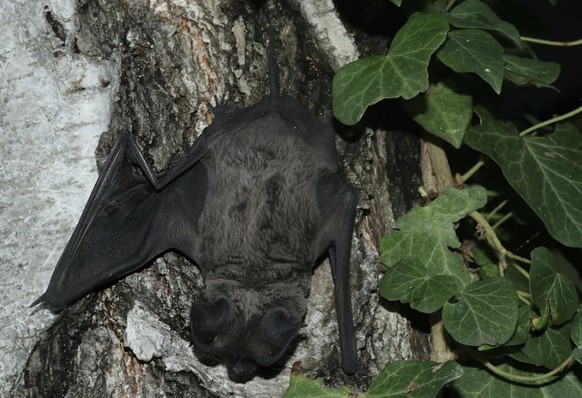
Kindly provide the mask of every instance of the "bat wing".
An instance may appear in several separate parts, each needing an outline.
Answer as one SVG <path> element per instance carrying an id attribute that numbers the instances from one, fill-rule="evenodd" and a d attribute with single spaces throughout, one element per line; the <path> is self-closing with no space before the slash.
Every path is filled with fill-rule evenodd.
<path id="1" fill-rule="evenodd" d="M 93 190 L 79 222 L 54 271 L 46 292 L 35 301 L 32 306 L 42 303 L 53 311 L 58 311 L 70 305 L 88 293 L 106 285 L 142 267 L 155 257 L 170 249 L 176 249 L 191 258 L 195 258 L 196 227 L 197 219 L 203 206 L 207 188 L 206 173 L 203 165 L 199 161 L 206 152 L 206 143 L 204 135 L 196 141 L 185 157 L 181 158 L 168 173 L 159 180 L 148 165 L 131 135 L 125 133 L 120 135 Z M 132 164 L 138 165 L 142 172 L 138 174 Z"/>
<path id="2" fill-rule="evenodd" d="M 350 287 L 349 273 L 351 245 L 357 201 L 357 195 L 353 190 L 343 183 L 337 173 L 319 179 L 317 187 L 317 200 L 322 223 L 319 230 L 318 239 L 318 253 L 328 252 L 334 277 L 336 310 L 341 351 L 341 360 L 342 368 L 346 374 L 352 374 L 359 370 L 356 342 L 353 324 Z"/>

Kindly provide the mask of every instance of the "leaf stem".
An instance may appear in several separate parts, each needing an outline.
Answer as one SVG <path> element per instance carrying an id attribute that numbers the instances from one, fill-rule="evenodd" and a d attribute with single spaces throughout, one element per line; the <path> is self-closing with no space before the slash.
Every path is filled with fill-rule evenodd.
<path id="1" fill-rule="evenodd" d="M 509 202 L 507 200 L 503 200 L 500 204 L 495 207 L 487 216 L 487 220 L 491 220 L 494 215 Z"/>
<path id="2" fill-rule="evenodd" d="M 540 331 L 541 330 L 545 329 L 549 321 L 550 317 L 550 312 L 548 307 L 547 306 L 541 310 L 540 316 L 533 316 L 530 321 L 531 321 L 531 325 L 532 329 Z"/>
<path id="3" fill-rule="evenodd" d="M 495 223 L 492 227 L 494 230 L 496 229 L 503 223 L 513 216 L 513 212 L 509 212 Z"/>
<path id="4" fill-rule="evenodd" d="M 489 245 L 493 247 L 497 251 L 499 259 L 499 274 L 503 277 L 507 266 L 505 258 L 508 257 L 515 260 L 529 264 L 532 261 L 514 254 L 506 249 L 505 248 L 500 241 L 495 232 L 485 217 L 481 213 L 474 211 L 468 214 L 472 218 L 477 222 L 482 230 L 483 235 L 487 241 Z"/>
<path id="5" fill-rule="evenodd" d="M 481 358 L 477 358 L 482 364 L 490 370 L 497 375 L 514 382 L 531 383 L 547 380 L 558 374 L 571 364 L 574 359 L 572 353 L 565 361 L 556 368 L 549 372 L 538 376 L 527 376 L 515 375 L 504 371 L 498 368 L 489 362 Z"/>
<path id="6" fill-rule="evenodd" d="M 457 183 L 460 185 L 464 184 L 467 180 L 475 174 L 485 163 L 484 161 L 480 160 L 469 170 L 464 174 L 461 176 L 457 176 Z"/>
<path id="7" fill-rule="evenodd" d="M 524 268 L 519 265 L 515 263 L 512 263 L 512 266 L 515 267 L 516 270 L 529 280 L 530 278 L 529 274 Z"/>
<path id="8" fill-rule="evenodd" d="M 536 130 L 551 124 L 564 120 L 573 116 L 581 112 L 582 112 L 582 106 L 578 107 L 578 108 L 563 115 L 560 115 L 545 121 L 537 124 L 526 129 L 519 133 L 519 136 L 522 137 Z"/>
<path id="9" fill-rule="evenodd" d="M 530 306 L 531 304 L 531 300 L 530 302 L 531 296 L 529 293 L 523 291 L 517 290 L 518 299 L 519 299 L 527 305 Z"/>
<path id="10" fill-rule="evenodd" d="M 450 10 L 454 5 L 456 2 L 456 0 L 450 0 L 445 7 L 445 11 L 450 11 Z"/>
<path id="11" fill-rule="evenodd" d="M 519 293 L 518 291 L 518 296 L 517 296 L 519 300 L 520 300 L 525 304 L 528 306 L 532 305 L 531 304 L 531 302 L 527 299 L 519 294 Z"/>
<path id="12" fill-rule="evenodd" d="M 580 45 L 582 45 L 582 39 L 580 39 L 573 41 L 553 41 L 535 38 L 525 36 L 521 36 L 521 40 L 525 42 L 548 45 L 549 46 L 570 47 Z"/>

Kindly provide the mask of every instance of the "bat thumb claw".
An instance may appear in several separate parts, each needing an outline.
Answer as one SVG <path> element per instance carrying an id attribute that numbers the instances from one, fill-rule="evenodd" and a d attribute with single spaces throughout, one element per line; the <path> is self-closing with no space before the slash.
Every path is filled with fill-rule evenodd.
<path id="1" fill-rule="evenodd" d="M 40 304 L 42 304 L 42 305 L 39 309 L 43 307 L 45 303 L 45 298 L 46 298 L 45 294 L 43 294 L 35 300 L 29 307 L 30 308 L 32 308 Z"/>

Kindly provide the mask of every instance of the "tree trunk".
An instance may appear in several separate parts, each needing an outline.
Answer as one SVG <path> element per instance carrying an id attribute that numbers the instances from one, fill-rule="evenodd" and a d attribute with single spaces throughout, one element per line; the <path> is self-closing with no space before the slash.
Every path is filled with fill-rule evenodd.
<path id="1" fill-rule="evenodd" d="M 334 69 L 358 56 L 353 40 L 341 22 L 330 1 L 305 0 L 270 2 L 202 0 L 198 1 L 77 0 L 75 26 L 66 26 L 59 22 L 59 10 L 54 8 L 47 28 L 60 35 L 68 47 L 59 56 L 93 60 L 109 60 L 115 72 L 100 84 L 112 87 L 111 118 L 97 150 L 98 165 L 102 166 L 119 131 L 128 130 L 139 141 L 149 163 L 159 172 L 166 170 L 193 142 L 211 120 L 210 104 L 247 106 L 258 102 L 268 91 L 266 44 L 270 25 L 276 33 L 276 52 L 281 93 L 295 97 L 322 118 L 330 118 L 330 90 Z M 40 338 L 29 357 L 23 376 L 12 391 L 13 397 L 237 396 L 260 397 L 281 396 L 288 384 L 290 364 L 299 360 L 308 376 L 321 376 L 330 384 L 346 383 L 357 389 L 366 389 L 369 376 L 344 376 L 339 365 L 339 351 L 330 268 L 327 259 L 314 270 L 307 315 L 294 352 L 270 378 L 257 377 L 243 385 L 229 380 L 224 366 L 203 366 L 193 354 L 189 343 L 188 314 L 191 303 L 202 299 L 204 283 L 196 267 L 176 254 L 169 253 L 146 268 L 68 308 Z M 389 362 L 400 359 L 428 357 L 428 338 L 406 319 L 406 309 L 380 301 L 376 293 L 379 274 L 377 238 L 389 232 L 395 217 L 402 215 L 413 203 L 420 180 L 418 137 L 406 134 L 367 129 L 351 144 L 337 138 L 345 177 L 359 191 L 359 208 L 352 250 L 352 296 L 361 367 L 373 376 Z"/>

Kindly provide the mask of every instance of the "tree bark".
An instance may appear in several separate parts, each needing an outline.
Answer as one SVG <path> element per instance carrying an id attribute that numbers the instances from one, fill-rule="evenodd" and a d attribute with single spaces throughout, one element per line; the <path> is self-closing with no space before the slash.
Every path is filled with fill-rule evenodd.
<path id="1" fill-rule="evenodd" d="M 350 34 L 346 32 L 331 2 L 312 1 L 267 2 L 206 0 L 198 2 L 117 0 L 77 0 L 75 28 L 62 30 L 69 56 L 111 60 L 117 73 L 102 85 L 113 85 L 110 123 L 97 148 L 98 165 L 102 166 L 119 131 L 128 130 L 137 138 L 149 162 L 159 173 L 167 169 L 190 145 L 212 119 L 211 103 L 245 106 L 257 103 L 268 91 L 266 44 L 270 25 L 276 33 L 276 54 L 281 92 L 297 98 L 321 118 L 329 118 L 331 83 L 334 69 L 358 55 L 355 49 L 345 50 L 337 43 L 353 44 Z M 273 397 L 282 395 L 288 385 L 290 365 L 299 359 L 307 376 L 322 376 L 328 384 L 349 384 L 356 389 L 366 389 L 370 376 L 345 376 L 340 369 L 331 273 L 327 259 L 315 269 L 304 326 L 293 354 L 267 377 L 257 377 L 245 384 L 233 383 L 222 366 L 209 367 L 198 362 L 189 345 L 188 312 L 192 302 L 202 299 L 204 282 L 195 266 L 171 252 L 141 271 L 67 308 L 33 348 L 20 382 L 13 391 L 14 397 L 132 397 L 139 396 L 200 397 L 223 396 Z M 361 367 L 372 376 L 393 360 L 428 357 L 428 336 L 407 319 L 408 309 L 381 301 L 376 294 L 379 275 L 378 238 L 391 230 L 395 218 L 403 214 L 417 199 L 416 190 L 420 184 L 419 141 L 415 135 L 367 129 L 358 140 L 350 143 L 337 139 L 345 177 L 359 191 L 359 208 L 352 250 L 352 295 Z M 57 14 L 52 30 L 59 32 Z M 322 12 L 309 7 L 326 7 Z"/>

